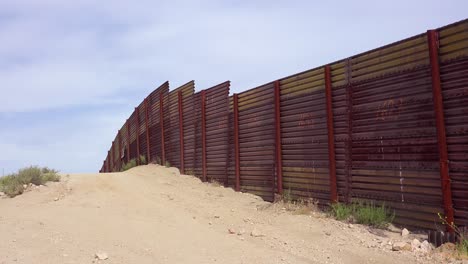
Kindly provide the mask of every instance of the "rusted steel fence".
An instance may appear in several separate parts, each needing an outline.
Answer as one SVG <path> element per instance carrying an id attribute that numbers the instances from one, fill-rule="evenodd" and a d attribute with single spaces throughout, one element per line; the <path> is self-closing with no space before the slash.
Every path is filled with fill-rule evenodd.
<path id="1" fill-rule="evenodd" d="M 229 97 L 230 82 L 225 82 L 195 94 L 193 81 L 169 92 L 169 82 L 164 83 L 147 97 L 135 110 L 117 134 L 100 171 L 104 172 L 119 171 L 126 162 L 144 155 L 147 161 L 176 166 L 182 173 L 195 175 L 205 181 L 216 181 L 240 191 L 254 193 L 269 201 L 286 192 L 294 198 L 313 198 L 323 203 L 338 202 L 369 201 L 390 206 L 396 211 L 396 222 L 415 227 L 435 229 L 439 223 L 437 213 L 444 213 L 449 222 L 453 221 L 460 226 L 468 226 L 468 19 L 333 63 L 277 80 Z"/>

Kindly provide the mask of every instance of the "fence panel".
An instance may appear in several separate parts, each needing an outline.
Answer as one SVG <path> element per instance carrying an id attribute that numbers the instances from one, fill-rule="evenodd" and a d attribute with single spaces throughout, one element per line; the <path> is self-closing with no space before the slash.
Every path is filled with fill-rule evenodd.
<path id="1" fill-rule="evenodd" d="M 161 141 L 160 110 L 160 99 L 161 93 L 163 96 L 168 93 L 169 89 L 169 83 L 165 82 L 148 96 L 149 121 L 149 126 L 150 148 L 150 162 L 156 162 L 160 164 L 162 163 L 162 146 Z"/>
<path id="2" fill-rule="evenodd" d="M 166 158 L 170 165 L 176 167 L 180 168 L 181 163 L 180 160 L 180 137 L 179 106 L 179 92 L 181 93 L 182 99 L 182 104 L 184 101 L 184 99 L 194 94 L 194 80 L 187 83 L 172 91 L 168 95 L 168 100 L 167 111 L 165 114 L 166 125 L 165 126 L 165 142 Z"/>
<path id="3" fill-rule="evenodd" d="M 274 198 L 275 150 L 274 87 L 273 82 L 242 93 L 238 94 L 239 128 L 240 166 L 240 187 L 242 191 L 256 194 L 267 200 L 272 201 Z"/>
<path id="4" fill-rule="evenodd" d="M 283 178 L 284 192 L 288 192 L 295 198 L 312 198 L 320 200 L 323 202 L 328 202 L 330 198 L 330 186 L 328 153 L 327 122 L 324 71 L 322 67 L 285 78 L 280 81 L 281 97 L 281 127 L 283 167 Z"/>
<path id="5" fill-rule="evenodd" d="M 448 149 L 449 171 L 451 182 L 455 220 L 456 225 L 461 226 L 468 226 L 468 117 L 468 21 L 462 22 L 439 30 L 439 40 L 440 46 L 439 50 L 441 81 L 444 103 L 444 109 Z"/>
<path id="6" fill-rule="evenodd" d="M 336 191 L 340 202 L 365 201 L 392 206 L 396 214 L 395 222 L 409 226 L 439 229 L 437 212 L 452 212 L 452 202 L 456 225 L 468 225 L 468 110 L 468 19 L 427 33 L 419 35 L 321 67 L 296 74 L 229 97 L 230 82 L 226 82 L 194 94 L 194 81 L 190 82 L 169 93 L 169 82 L 165 83 L 149 95 L 129 118 L 115 138 L 101 168 L 100 172 L 119 171 L 124 162 L 141 154 L 150 155 L 147 161 L 162 163 L 164 158 L 171 164 L 205 180 L 214 180 L 241 191 L 253 193 L 268 201 L 274 200 L 275 193 L 286 193 L 293 198 L 313 198 L 328 204 Z M 332 176 L 334 167 L 336 171 L 336 185 Z"/>
<path id="7" fill-rule="evenodd" d="M 207 179 L 211 181 L 214 180 L 225 185 L 227 182 L 227 169 L 229 158 L 229 129 L 228 125 L 229 111 L 229 94 L 230 82 L 228 81 L 206 90 L 206 153 Z"/>

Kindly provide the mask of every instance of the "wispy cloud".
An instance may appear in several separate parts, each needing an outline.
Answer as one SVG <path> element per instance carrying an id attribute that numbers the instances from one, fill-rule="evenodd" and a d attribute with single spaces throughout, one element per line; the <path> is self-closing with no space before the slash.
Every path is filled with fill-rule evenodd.
<path id="1" fill-rule="evenodd" d="M 232 81 L 232 91 L 241 91 L 293 73 L 318 66 L 446 24 L 466 18 L 467 1 L 405 1 L 395 2 L 358 1 L 337 3 L 301 1 L 139 1 L 131 4 L 127 1 L 100 1 L 19 0 L 0 3 L 0 86 L 2 96 L 0 100 L 0 120 L 2 127 L 0 134 L 0 165 L 10 171 L 28 163 L 42 163 L 69 171 L 94 171 L 98 169 L 117 130 L 141 99 L 162 82 L 170 79 L 172 88 L 195 78 L 197 89 L 205 88 L 228 79 Z"/>

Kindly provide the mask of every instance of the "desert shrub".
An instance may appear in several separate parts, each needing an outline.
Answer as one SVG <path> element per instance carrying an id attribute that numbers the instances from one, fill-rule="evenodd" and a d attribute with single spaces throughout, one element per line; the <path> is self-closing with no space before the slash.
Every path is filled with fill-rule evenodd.
<path id="1" fill-rule="evenodd" d="M 170 166 L 171 168 L 171 163 L 169 161 L 165 161 L 165 167 L 169 168 Z"/>
<path id="2" fill-rule="evenodd" d="M 444 225 L 448 226 L 454 231 L 458 238 L 458 242 L 457 243 L 456 248 L 459 254 L 465 259 L 468 255 L 468 234 L 458 227 L 455 223 L 447 221 L 447 217 L 445 217 L 440 213 L 438 213 L 439 218 Z"/>
<path id="3" fill-rule="evenodd" d="M 139 156 L 140 164 L 143 164 L 141 165 L 146 164 L 147 164 L 146 156 L 145 155 L 141 155 Z"/>
<path id="4" fill-rule="evenodd" d="M 56 182 L 60 180 L 60 176 L 59 176 L 57 171 L 47 168 L 48 167 L 41 168 L 37 166 L 31 166 L 18 170 L 18 173 L 11 174 L 4 177 L 0 178 L 0 190 L 10 197 L 13 197 L 23 193 L 24 191 L 24 185 L 34 184 L 35 185 L 42 185 L 48 182 L 52 181 Z"/>
<path id="5" fill-rule="evenodd" d="M 136 159 L 132 159 L 130 160 L 126 163 L 124 163 L 122 167 L 122 171 L 125 171 L 137 166 L 137 164 Z"/>
<path id="6" fill-rule="evenodd" d="M 335 203 L 330 206 L 332 216 L 336 218 L 338 220 L 347 220 L 351 217 L 353 213 L 353 209 L 352 206 L 340 203 Z"/>
<path id="7" fill-rule="evenodd" d="M 385 227 L 393 221 L 395 215 L 383 203 L 381 206 L 377 206 L 373 203 L 363 204 L 365 203 L 359 203 L 354 210 L 354 216 L 357 223 L 362 224 L 368 225 L 376 227 L 381 228 Z"/>
<path id="8" fill-rule="evenodd" d="M 386 227 L 389 224 L 394 220 L 394 213 L 390 209 L 383 204 L 380 206 L 378 206 L 373 203 L 354 202 L 349 204 L 336 203 L 331 205 L 330 210 L 331 215 L 338 220 L 350 220 L 360 224 L 368 225 L 380 228 Z"/>

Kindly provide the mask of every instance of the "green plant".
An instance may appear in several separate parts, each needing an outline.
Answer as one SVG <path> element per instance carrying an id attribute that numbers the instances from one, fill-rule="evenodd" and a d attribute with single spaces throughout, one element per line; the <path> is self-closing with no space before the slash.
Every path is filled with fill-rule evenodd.
<path id="1" fill-rule="evenodd" d="M 142 165 L 147 164 L 146 156 L 144 155 L 140 155 L 139 158 L 141 166 Z"/>
<path id="2" fill-rule="evenodd" d="M 157 164 L 162 165 L 162 162 L 160 157 L 158 156 L 156 156 L 156 162 Z"/>
<path id="3" fill-rule="evenodd" d="M 194 173 L 194 170 L 192 169 L 187 169 L 187 167 L 184 171 L 184 174 L 187 175 L 192 175 L 193 177 Z"/>
<path id="4" fill-rule="evenodd" d="M 281 194 L 281 201 L 283 201 L 285 203 L 291 203 L 293 201 L 291 193 L 291 189 L 290 188 L 288 189 Z"/>
<path id="5" fill-rule="evenodd" d="M 121 169 L 121 171 L 125 171 L 137 166 L 137 162 L 136 159 L 132 159 L 130 160 L 126 163 L 124 163 Z"/>
<path id="6" fill-rule="evenodd" d="M 165 161 L 165 167 L 169 168 L 170 166 L 171 168 L 171 163 L 169 161 Z"/>
<path id="7" fill-rule="evenodd" d="M 42 185 L 48 182 L 53 181 L 60 181 L 60 176 L 56 170 L 53 170 L 46 167 L 42 168 L 35 166 L 31 166 L 26 168 L 21 169 L 16 173 L 8 175 L 4 177 L 0 178 L 0 190 L 6 194 L 10 197 L 14 197 L 23 193 L 25 188 L 24 185 L 34 184 L 35 185 Z"/>
<path id="8" fill-rule="evenodd" d="M 331 205 L 331 214 L 338 220 L 347 220 L 352 216 L 353 212 L 353 206 L 340 203 L 335 203 Z"/>
<path id="9" fill-rule="evenodd" d="M 386 226 L 394 220 L 395 215 L 383 203 L 381 206 L 377 206 L 373 203 L 363 204 L 365 203 L 359 203 L 355 208 L 354 216 L 357 223 L 362 224 L 368 225 L 376 227 L 381 228 Z"/>
<path id="10" fill-rule="evenodd" d="M 373 203 L 366 203 L 357 201 L 349 204 L 336 203 L 331 205 L 330 214 L 338 220 L 347 220 L 354 221 L 360 224 L 368 225 L 373 226 L 378 228 L 382 228 L 386 226 L 391 223 L 394 219 L 395 215 L 390 209 L 383 204 L 380 206 L 378 206 Z"/>
<path id="11" fill-rule="evenodd" d="M 458 238 L 457 249 L 458 253 L 463 256 L 468 256 L 468 238 L 466 234 L 453 222 L 448 223 L 447 218 L 448 217 L 444 217 L 441 213 L 438 213 L 439 218 L 443 224 L 451 228 L 456 234 Z"/>

